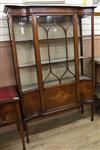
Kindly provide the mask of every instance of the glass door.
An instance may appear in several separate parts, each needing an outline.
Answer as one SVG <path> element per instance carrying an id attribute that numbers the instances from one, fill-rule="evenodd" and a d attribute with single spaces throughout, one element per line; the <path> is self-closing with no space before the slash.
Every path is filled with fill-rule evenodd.
<path id="1" fill-rule="evenodd" d="M 45 108 L 46 111 L 54 111 L 57 109 L 64 109 L 68 107 L 70 107 L 76 104 L 77 98 L 76 100 L 77 95 L 76 90 L 76 65 L 75 61 L 76 61 L 75 55 L 75 51 L 74 26 L 74 19 L 73 15 L 47 15 L 38 16 L 37 14 L 36 19 L 38 35 L 39 48 L 37 47 L 39 50 L 41 58 L 40 60 L 42 73 L 42 83 L 43 88 L 42 89 L 44 98 Z"/>
<path id="2" fill-rule="evenodd" d="M 37 79 L 36 62 L 35 57 L 35 53 L 33 41 L 32 21 L 32 17 L 30 16 L 17 16 L 15 17 L 14 15 L 13 19 L 14 25 L 14 30 L 16 46 L 17 56 L 18 60 L 18 64 L 20 76 L 21 83 L 22 89 L 23 92 L 33 90 L 38 88 Z"/>
<path id="3" fill-rule="evenodd" d="M 79 73 L 80 71 L 80 80 L 89 80 L 93 78 L 92 69 L 93 71 L 93 63 L 92 59 L 93 61 L 92 44 L 92 23 L 91 25 L 92 21 L 92 17 L 90 16 L 81 16 L 79 17 L 80 33 L 80 43 L 79 54 L 80 66 L 79 71 L 80 69 Z"/>
<path id="4" fill-rule="evenodd" d="M 36 18 L 38 26 L 38 30 L 39 42 L 41 57 L 42 71 L 43 81 L 44 87 L 51 87 L 57 85 L 74 83 L 75 81 L 75 64 L 74 45 L 73 24 L 73 17 L 71 16 L 54 16 L 51 15 L 47 16 L 37 16 Z"/>
<path id="5" fill-rule="evenodd" d="M 79 16 L 79 46 L 80 44 L 79 49 L 79 73 L 80 89 L 80 99 L 83 100 L 87 100 L 92 98 L 93 96 L 93 89 L 94 73 L 94 58 L 93 41 L 93 24 L 92 15 L 86 15 L 82 16 Z"/>

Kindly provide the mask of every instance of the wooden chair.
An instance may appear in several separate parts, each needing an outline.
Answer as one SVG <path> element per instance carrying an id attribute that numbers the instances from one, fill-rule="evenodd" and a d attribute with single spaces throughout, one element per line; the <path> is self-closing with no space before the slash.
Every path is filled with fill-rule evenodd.
<path id="1" fill-rule="evenodd" d="M 23 150 L 25 150 L 24 134 L 24 130 L 22 117 L 21 113 L 20 104 L 21 99 L 19 98 L 18 93 L 16 87 L 12 86 L 10 87 L 6 87 L 0 88 L 0 127 L 3 127 L 11 124 L 16 123 L 19 129 L 21 139 L 23 147 Z"/>

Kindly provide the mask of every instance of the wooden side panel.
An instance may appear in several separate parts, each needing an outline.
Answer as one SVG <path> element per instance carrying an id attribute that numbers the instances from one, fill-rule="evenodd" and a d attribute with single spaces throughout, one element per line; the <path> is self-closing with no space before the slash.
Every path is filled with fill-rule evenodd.
<path id="1" fill-rule="evenodd" d="M 50 110 L 53 109 L 51 110 L 65 106 L 63 107 L 66 107 L 74 104 L 75 102 L 76 104 L 76 93 L 75 86 L 73 83 L 72 85 L 68 85 L 64 86 L 66 85 L 60 87 L 45 89 L 44 94 L 45 92 L 45 100 L 46 106 L 46 110 Z"/>
<path id="2" fill-rule="evenodd" d="M 40 99 L 39 92 L 37 91 L 34 92 L 24 93 L 23 97 L 24 97 L 23 107 L 25 115 L 27 116 L 33 114 L 39 114 L 41 110 Z"/>
<path id="3" fill-rule="evenodd" d="M 79 86 L 80 96 L 80 100 L 87 100 L 92 98 L 92 81 L 85 80 L 81 80 L 83 81 L 80 81 Z"/>
<path id="4" fill-rule="evenodd" d="M 94 44 L 95 48 L 95 56 L 98 57 L 99 56 L 100 58 L 100 36 L 96 36 L 94 37 L 95 39 L 95 46 Z M 95 71 L 96 75 L 96 83 L 99 83 L 100 85 L 100 64 L 95 66 L 96 67 L 96 71 L 95 69 L 96 73 Z"/>
<path id="5" fill-rule="evenodd" d="M 100 56 L 100 36 L 95 36 L 94 39 L 94 44 L 95 56 Z"/>

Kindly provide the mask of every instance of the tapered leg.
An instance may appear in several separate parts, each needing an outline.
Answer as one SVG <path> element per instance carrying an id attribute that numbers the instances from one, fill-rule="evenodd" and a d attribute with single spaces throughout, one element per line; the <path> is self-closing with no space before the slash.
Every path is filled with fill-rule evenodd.
<path id="1" fill-rule="evenodd" d="M 17 129 L 19 133 L 19 126 L 17 122 Z"/>
<path id="2" fill-rule="evenodd" d="M 21 140 L 22 140 L 23 150 L 26 150 L 25 146 L 24 135 L 24 130 L 23 123 L 19 123 L 19 129 Z"/>
<path id="3" fill-rule="evenodd" d="M 24 127 L 26 135 L 27 141 L 28 144 L 29 142 L 29 137 L 28 134 L 29 136 L 28 132 L 28 128 L 27 123 L 24 123 Z"/>
<path id="4" fill-rule="evenodd" d="M 16 112 L 17 122 L 16 122 L 19 129 L 19 131 L 22 143 L 23 147 L 23 150 L 26 150 L 25 146 L 24 135 L 24 130 L 23 121 L 21 113 L 20 104 L 19 106 L 19 102 L 18 100 L 15 104 L 16 108 L 15 106 L 16 110 Z"/>
<path id="5" fill-rule="evenodd" d="M 91 121 L 95 120 L 94 119 L 94 104 L 91 104 Z"/>
<path id="6" fill-rule="evenodd" d="M 81 113 L 84 113 L 84 105 L 82 105 L 81 108 Z"/>

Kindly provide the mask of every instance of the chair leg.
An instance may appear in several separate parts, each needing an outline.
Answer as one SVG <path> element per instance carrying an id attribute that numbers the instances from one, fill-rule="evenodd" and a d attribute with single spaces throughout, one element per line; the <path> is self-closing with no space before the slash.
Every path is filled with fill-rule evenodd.
<path id="1" fill-rule="evenodd" d="M 95 120 L 94 119 L 94 104 L 91 104 L 91 121 Z"/>
<path id="2" fill-rule="evenodd" d="M 84 105 L 82 105 L 81 108 L 81 113 L 84 113 Z"/>

